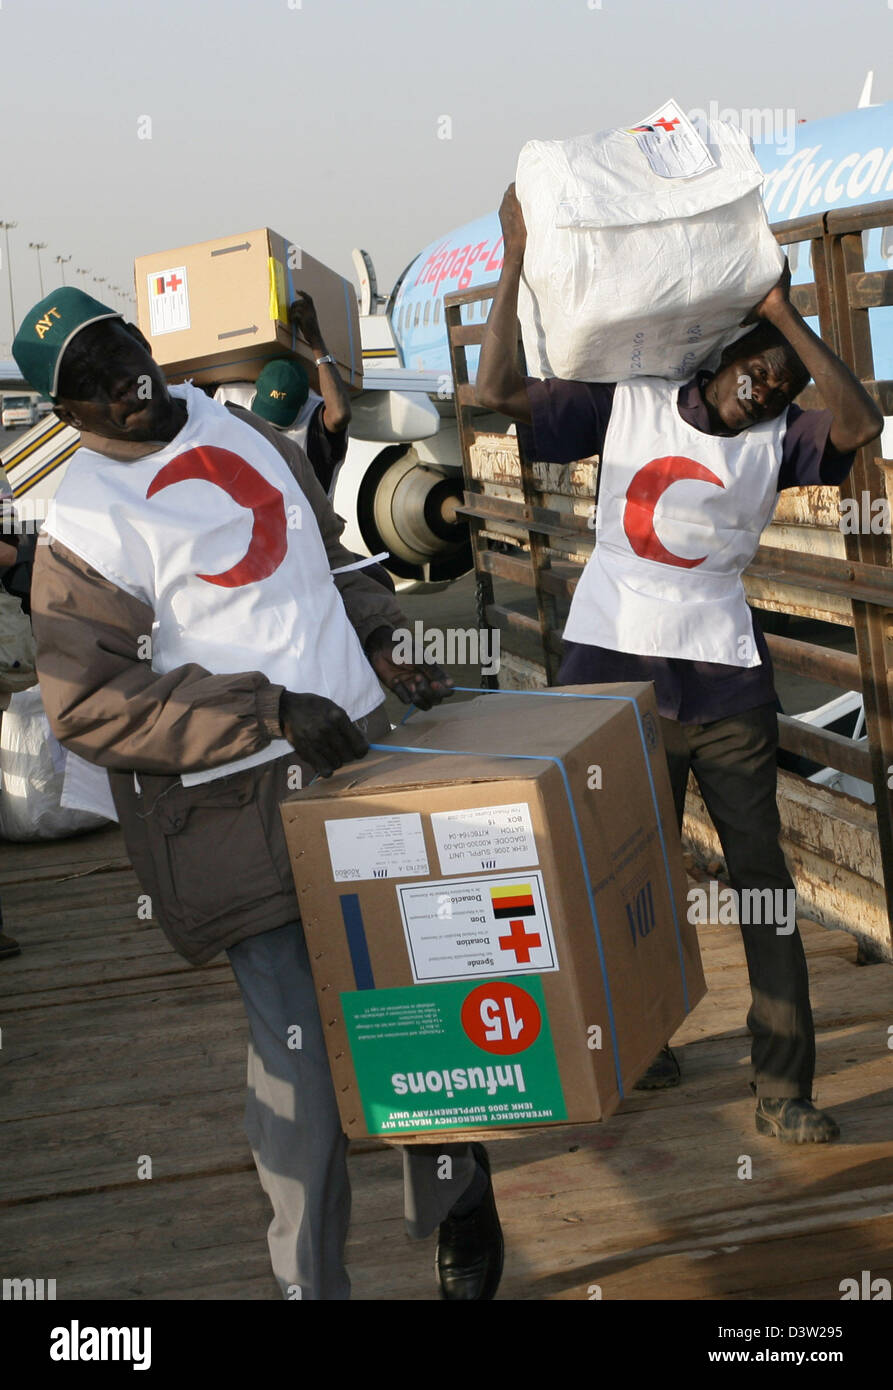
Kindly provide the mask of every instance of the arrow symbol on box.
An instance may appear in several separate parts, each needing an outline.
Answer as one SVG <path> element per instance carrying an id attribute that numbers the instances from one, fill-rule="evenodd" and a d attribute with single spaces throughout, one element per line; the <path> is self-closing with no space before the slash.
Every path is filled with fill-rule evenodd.
<path id="1" fill-rule="evenodd" d="M 218 334 L 218 340 L 230 338 L 247 334 L 255 334 L 258 330 L 257 325 L 239 330 L 234 330 Z"/>
<path id="2" fill-rule="evenodd" d="M 214 250 L 210 253 L 212 257 L 218 256 L 222 254 L 228 254 L 232 252 L 250 249 L 251 243 L 247 241 L 246 242 L 227 247 Z"/>

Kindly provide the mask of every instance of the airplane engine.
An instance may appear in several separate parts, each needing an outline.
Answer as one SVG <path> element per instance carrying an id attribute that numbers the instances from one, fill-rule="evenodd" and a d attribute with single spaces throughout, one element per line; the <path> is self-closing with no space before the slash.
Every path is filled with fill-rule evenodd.
<path id="1" fill-rule="evenodd" d="M 385 444 L 377 440 L 352 439 L 335 487 L 334 508 L 345 520 L 344 545 L 358 553 L 376 555 L 386 551 L 389 558 L 383 562 L 400 590 L 432 591 L 443 588 L 473 567 L 467 525 L 457 512 L 464 491 L 455 425 L 430 439 Z"/>

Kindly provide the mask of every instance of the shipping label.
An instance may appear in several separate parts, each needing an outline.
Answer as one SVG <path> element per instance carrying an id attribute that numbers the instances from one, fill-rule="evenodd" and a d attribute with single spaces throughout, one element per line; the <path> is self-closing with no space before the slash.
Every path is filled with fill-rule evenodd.
<path id="1" fill-rule="evenodd" d="M 181 266 L 147 275 L 147 283 L 150 329 L 150 335 L 154 337 L 173 332 L 182 331 L 190 328 L 190 317 L 186 266 Z"/>
<path id="2" fill-rule="evenodd" d="M 420 814 L 406 813 L 379 816 L 350 818 L 326 821 L 325 828 L 333 876 L 336 882 L 421 876 L 430 872 Z"/>
<path id="3" fill-rule="evenodd" d="M 494 980 L 474 986 L 461 982 L 342 993 L 340 997 L 368 1133 L 381 1134 L 550 1123 L 566 1119 L 566 1108 L 540 978 L 530 975 L 521 986 L 510 980 Z"/>
<path id="4" fill-rule="evenodd" d="M 538 857 L 528 803 L 511 804 L 432 813 L 431 821 L 442 874 L 511 869 L 537 865 Z"/>
<path id="5" fill-rule="evenodd" d="M 654 172 L 661 177 L 669 178 L 691 177 L 716 168 L 716 161 L 692 123 L 674 100 L 670 100 L 640 123 L 624 132 L 634 137 Z"/>
<path id="6" fill-rule="evenodd" d="M 396 887 L 413 977 L 417 983 L 500 975 L 539 974 L 560 969 L 541 871 L 528 869 L 522 874 L 506 874 L 474 878 L 446 879 Z"/>

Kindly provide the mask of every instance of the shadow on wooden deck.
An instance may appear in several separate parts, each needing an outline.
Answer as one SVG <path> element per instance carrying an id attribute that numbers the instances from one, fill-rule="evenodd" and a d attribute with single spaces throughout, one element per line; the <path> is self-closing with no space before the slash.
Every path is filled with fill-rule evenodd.
<path id="1" fill-rule="evenodd" d="M 259 1186 L 242 1127 L 247 1024 L 226 958 L 196 971 L 175 955 L 157 928 L 137 918 L 139 890 L 116 829 L 46 845 L 0 845 L 0 894 L 7 931 L 21 940 L 22 956 L 0 963 L 0 1277 L 55 1278 L 57 1299 L 279 1299 L 266 1251 L 267 1201 Z M 734 929 L 707 926 L 701 933 L 709 992 L 673 1042 L 681 1048 L 684 1084 L 674 1091 L 634 1095 L 608 1123 L 541 1131 L 492 1142 L 491 1155 L 507 1249 L 501 1299 L 588 1299 L 599 1290 L 604 1299 L 838 1299 L 843 1278 L 893 1277 L 893 1050 L 893 972 L 889 965 L 857 967 L 852 938 L 802 921 L 818 1036 L 817 1102 L 833 1110 L 843 1129 L 840 1143 L 799 1149 L 756 1135 L 747 1076 L 749 1040 L 743 1025 L 750 997 L 740 941 Z M 403 1234 L 401 1164 L 392 1150 L 369 1145 L 351 1153 L 354 1208 L 348 1255 L 355 1299 L 434 1299 L 433 1240 L 411 1244 Z M 152 1159 L 152 1180 L 137 1176 L 143 1155 Z M 752 1159 L 752 1178 L 738 1177 L 744 1155 Z"/>

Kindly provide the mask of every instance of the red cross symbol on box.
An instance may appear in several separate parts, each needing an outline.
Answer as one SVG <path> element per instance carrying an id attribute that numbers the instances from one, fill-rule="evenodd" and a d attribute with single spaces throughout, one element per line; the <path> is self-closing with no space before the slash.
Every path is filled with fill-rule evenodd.
<path id="1" fill-rule="evenodd" d="M 173 292 L 177 290 L 183 282 L 175 273 L 166 282 L 168 288 Z"/>
<path id="2" fill-rule="evenodd" d="M 542 943 L 539 933 L 525 933 L 523 919 L 510 920 L 511 935 L 498 937 L 498 944 L 504 951 L 512 951 L 515 955 L 518 963 L 530 963 L 530 949 L 540 947 Z"/>
<path id="3" fill-rule="evenodd" d="M 679 124 L 679 118 L 674 118 L 669 121 L 665 118 L 661 118 L 653 122 L 655 126 L 670 132 Z"/>

